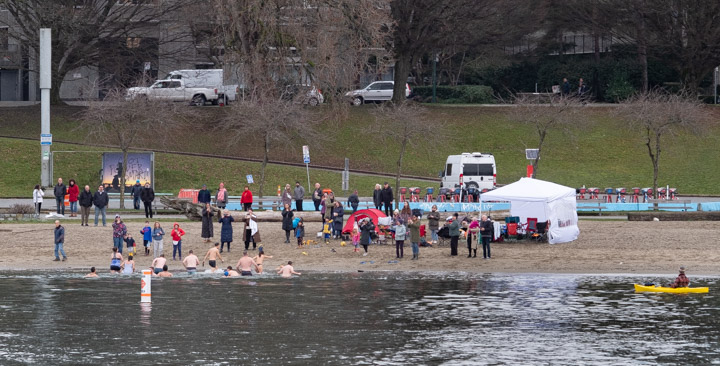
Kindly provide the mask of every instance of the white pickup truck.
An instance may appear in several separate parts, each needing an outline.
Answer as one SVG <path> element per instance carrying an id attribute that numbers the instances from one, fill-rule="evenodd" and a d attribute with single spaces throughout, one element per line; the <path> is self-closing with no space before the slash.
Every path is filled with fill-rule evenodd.
<path id="1" fill-rule="evenodd" d="M 128 88 L 126 94 L 126 99 L 132 99 L 142 97 L 152 100 L 179 102 L 189 102 L 190 105 L 199 106 L 205 105 L 208 102 L 217 103 L 219 97 L 217 88 L 191 87 L 186 87 L 183 80 L 159 80 L 149 87 L 136 87 Z"/>

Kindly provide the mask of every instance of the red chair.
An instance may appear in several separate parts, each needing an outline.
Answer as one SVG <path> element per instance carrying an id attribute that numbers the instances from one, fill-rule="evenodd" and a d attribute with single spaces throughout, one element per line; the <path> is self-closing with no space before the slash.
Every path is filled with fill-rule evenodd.
<path id="1" fill-rule="evenodd" d="M 633 194 L 631 201 L 633 203 L 638 203 L 639 201 L 639 196 L 641 192 L 641 189 L 638 187 L 634 187 L 632 188 Z"/>
<path id="2" fill-rule="evenodd" d="M 526 233 L 529 235 L 538 233 L 537 232 L 537 225 L 538 219 L 536 218 L 527 218 Z"/>
<path id="3" fill-rule="evenodd" d="M 405 187 L 400 187 L 399 191 L 400 195 L 400 202 L 406 202 L 406 196 L 408 189 Z"/>

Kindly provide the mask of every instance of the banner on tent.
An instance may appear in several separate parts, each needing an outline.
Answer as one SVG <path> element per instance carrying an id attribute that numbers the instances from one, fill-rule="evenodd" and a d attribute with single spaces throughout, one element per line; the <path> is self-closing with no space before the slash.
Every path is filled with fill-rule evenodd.
<path id="1" fill-rule="evenodd" d="M 439 212 L 480 212 L 504 210 L 510 210 L 510 203 L 504 202 L 499 203 L 495 202 L 469 203 L 454 203 L 432 202 L 411 202 L 409 203 L 405 202 L 400 205 L 401 209 L 405 204 L 409 204 L 411 209 L 420 209 L 424 212 L 430 212 L 433 205 L 437 206 Z"/>

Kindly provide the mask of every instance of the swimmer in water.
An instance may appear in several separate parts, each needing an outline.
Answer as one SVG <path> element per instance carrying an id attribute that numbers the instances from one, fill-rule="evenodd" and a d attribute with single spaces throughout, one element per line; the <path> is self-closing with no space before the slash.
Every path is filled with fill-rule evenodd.
<path id="1" fill-rule="evenodd" d="M 257 273 L 259 274 L 263 273 L 263 263 L 265 259 L 270 258 L 274 258 L 271 256 L 265 255 L 263 250 L 260 250 L 257 256 L 256 256 L 252 258 L 255 262 L 257 266 Z"/>
<path id="2" fill-rule="evenodd" d="M 252 269 L 253 267 L 257 273 L 258 271 L 258 267 L 256 263 L 253 259 L 248 256 L 247 249 L 243 253 L 243 257 L 239 260 L 236 266 L 241 273 L 242 276 L 252 276 Z"/>
<path id="3" fill-rule="evenodd" d="M 135 262 L 134 262 L 132 254 L 129 254 L 128 259 L 121 264 L 123 274 L 130 274 L 134 273 Z"/>
<path id="4" fill-rule="evenodd" d="M 215 272 L 217 269 L 217 265 L 216 261 L 218 258 L 221 262 L 225 263 L 221 256 L 219 252 L 219 247 L 220 243 L 215 243 L 213 248 L 209 249 L 204 258 L 202 262 L 203 268 L 205 263 L 207 259 L 209 264 L 212 268 L 211 272 Z"/>
<path id="5" fill-rule="evenodd" d="M 113 246 L 112 251 L 113 253 L 111 257 L 111 262 L 110 267 L 111 273 L 120 273 L 123 260 L 122 254 L 118 253 L 118 248 Z"/>
<path id="6" fill-rule="evenodd" d="M 291 278 L 293 274 L 294 275 L 301 275 L 301 273 L 297 272 L 295 272 L 293 267 L 292 265 L 292 261 L 288 261 L 288 264 L 284 266 L 277 271 L 278 274 L 281 274 L 281 277 L 286 278 Z"/>
<path id="7" fill-rule="evenodd" d="M 182 263 L 186 269 L 189 274 L 195 274 L 197 269 L 197 267 L 200 261 L 196 255 L 194 255 L 193 250 L 190 250 L 188 256 L 186 256 Z"/>
<path id="8" fill-rule="evenodd" d="M 174 275 L 168 271 L 168 266 L 166 265 L 165 264 L 162 268 L 162 273 L 161 271 L 158 275 L 158 277 L 171 277 Z"/>
<path id="9" fill-rule="evenodd" d="M 224 277 L 235 277 L 240 276 L 240 273 L 239 273 L 232 268 L 232 266 L 228 266 L 224 273 Z"/>
<path id="10" fill-rule="evenodd" d="M 87 278 L 91 278 L 98 277 L 95 267 L 91 267 L 90 269 L 90 273 L 84 276 Z"/>
<path id="11" fill-rule="evenodd" d="M 158 274 L 162 272 L 163 265 L 164 267 L 166 263 L 166 260 L 163 253 L 160 256 L 154 259 L 151 265 L 153 269 L 155 274 Z"/>

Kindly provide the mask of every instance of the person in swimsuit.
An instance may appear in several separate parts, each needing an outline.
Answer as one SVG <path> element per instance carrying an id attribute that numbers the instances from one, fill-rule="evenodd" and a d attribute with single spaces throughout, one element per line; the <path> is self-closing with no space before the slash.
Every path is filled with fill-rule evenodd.
<path id="1" fill-rule="evenodd" d="M 284 266 L 277 271 L 278 274 L 281 274 L 281 277 L 286 278 L 291 278 L 293 274 L 294 275 L 301 275 L 301 273 L 297 272 L 295 272 L 293 267 L 292 265 L 293 261 L 288 261 L 288 264 Z"/>
<path id="2" fill-rule="evenodd" d="M 224 273 L 224 277 L 235 277 L 239 276 L 241 275 L 230 266 L 228 266 Z"/>
<path id="3" fill-rule="evenodd" d="M 118 249 L 117 247 L 113 247 L 110 267 L 111 273 L 120 273 L 121 269 L 121 265 L 123 261 L 123 257 L 119 252 L 118 254 Z"/>
<path id="4" fill-rule="evenodd" d="M 263 249 L 262 251 L 262 247 L 260 247 L 260 250 L 257 256 L 253 257 L 258 269 L 257 272 L 259 274 L 263 273 L 263 263 L 265 259 L 270 258 L 274 258 L 271 256 L 265 255 Z"/>
<path id="5" fill-rule="evenodd" d="M 85 276 L 85 277 L 89 278 L 98 277 L 95 267 L 91 267 L 90 269 L 90 273 Z"/>
<path id="6" fill-rule="evenodd" d="M 188 255 L 182 262 L 184 266 L 189 274 L 193 274 L 196 273 L 196 270 L 199 263 L 199 259 L 195 254 L 194 256 L 193 250 L 190 250 Z"/>
<path id="7" fill-rule="evenodd" d="M 154 274 L 159 274 L 162 270 L 163 266 L 165 266 L 166 262 L 166 260 L 164 256 L 164 254 L 160 254 L 160 256 L 154 259 L 151 265 L 151 266 L 154 270 Z"/>
<path id="8" fill-rule="evenodd" d="M 253 267 L 257 273 L 259 271 L 258 267 L 256 263 L 253 259 L 248 256 L 247 250 L 243 252 L 243 256 L 238 262 L 236 266 L 241 273 L 242 276 L 252 276 L 252 269 Z"/>
<path id="9" fill-rule="evenodd" d="M 217 265 L 216 261 L 218 258 L 221 262 L 225 263 L 221 256 L 219 252 L 219 247 L 220 243 L 215 243 L 213 248 L 209 249 L 204 258 L 202 262 L 203 267 L 204 265 L 206 260 L 208 260 L 208 262 L 213 272 L 217 269 Z"/>
<path id="10" fill-rule="evenodd" d="M 156 276 L 161 277 L 171 277 L 174 275 L 168 271 L 168 267 L 169 266 L 165 265 L 162 267 L 162 271 Z"/>
<path id="11" fill-rule="evenodd" d="M 123 274 L 132 274 L 134 271 L 134 267 L 135 265 L 132 254 L 130 254 L 127 260 L 123 262 L 122 266 L 121 264 Z"/>

